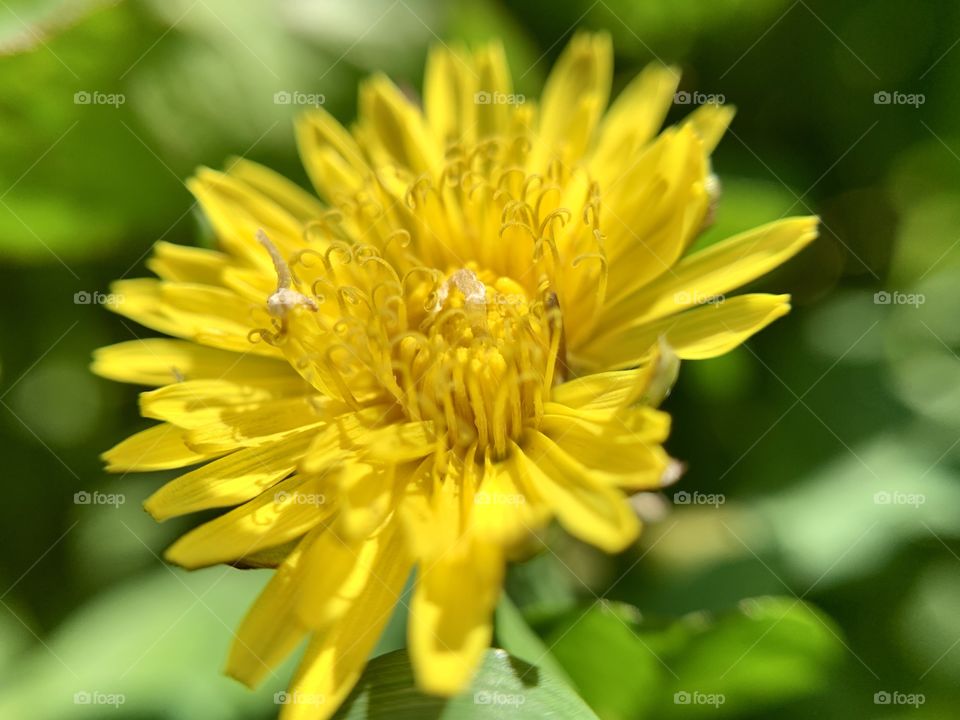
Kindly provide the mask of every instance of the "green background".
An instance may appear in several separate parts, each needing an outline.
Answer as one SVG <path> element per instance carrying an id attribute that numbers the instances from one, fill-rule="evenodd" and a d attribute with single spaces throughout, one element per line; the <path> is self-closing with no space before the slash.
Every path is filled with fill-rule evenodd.
<path id="1" fill-rule="evenodd" d="M 163 566 L 158 554 L 196 518 L 157 524 L 140 509 L 140 502 L 172 474 L 106 476 L 97 454 L 147 423 L 137 417 L 135 389 L 96 379 L 86 370 L 93 348 L 150 334 L 74 294 L 106 292 L 111 279 L 144 275 L 144 257 L 155 240 L 209 244 L 210 237 L 182 181 L 201 163 L 218 167 L 229 155 L 245 155 L 306 182 L 295 155 L 291 122 L 296 106 L 273 104 L 273 93 L 294 90 L 324 94 L 326 107 L 344 122 L 353 118 L 358 78 L 381 68 L 410 90 L 418 88 L 430 43 L 503 38 L 520 92 L 535 98 L 549 68 L 575 28 L 608 30 L 616 48 L 615 91 L 651 60 L 677 63 L 684 71 L 681 90 L 723 95 L 739 112 L 713 162 L 725 188 L 716 223 L 704 243 L 782 216 L 815 213 L 823 217 L 822 238 L 756 287 L 794 293 L 794 311 L 739 350 L 717 360 L 685 364 L 666 407 L 676 418 L 668 449 L 689 466 L 678 487 L 643 502 L 649 524 L 639 546 L 612 560 L 559 535 L 546 555 L 513 570 L 507 586 L 516 605 L 498 616 L 499 644 L 570 684 L 603 718 L 949 718 L 960 704 L 960 438 L 960 183 L 960 7 L 951 2 L 780 0 L 582 0 L 559 2 L 364 0 L 347 2 L 191 0 L 102 3 L 2 0 L 0 8 L 0 469 L 0 717 L 257 718 L 274 716 L 273 693 L 285 687 L 289 663 L 254 695 L 219 674 L 234 627 L 267 575 L 221 567 L 190 574 Z M 120 507 L 77 505 L 74 493 L 94 490 L 126 497 Z M 723 495 L 719 505 L 670 505 L 675 490 Z M 122 93 L 122 106 L 76 104 L 75 92 Z M 76 692 L 123 694 L 119 709 L 75 702 Z M 923 695 L 921 707 L 875 703 L 877 692 Z M 923 94 L 921 106 L 876 103 L 877 92 Z M 676 703 L 676 692 L 724 695 L 722 706 Z M 446 717 L 472 717 L 491 708 L 474 700 L 450 709 Z M 380 647 L 392 651 L 402 640 L 402 611 Z M 372 693 L 397 656 L 387 656 L 363 686 Z M 878 291 L 917 296 L 922 303 L 876 302 Z M 503 704 L 500 716 L 522 716 L 524 708 Z M 369 697 L 346 708 L 360 718 Z M 492 656 L 484 673 L 503 670 Z M 670 122 L 692 109 L 677 105 Z"/>

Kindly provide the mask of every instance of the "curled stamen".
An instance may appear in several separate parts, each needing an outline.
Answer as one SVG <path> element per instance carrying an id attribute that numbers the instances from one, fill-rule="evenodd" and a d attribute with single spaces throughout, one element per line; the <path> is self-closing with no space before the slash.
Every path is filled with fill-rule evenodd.
<path id="1" fill-rule="evenodd" d="M 403 276 L 400 283 L 406 292 L 408 278 L 409 279 L 416 274 L 427 274 L 433 284 L 434 289 L 438 288 L 442 281 L 442 277 L 440 271 L 434 268 L 430 268 L 423 266 L 416 266 L 407 271 Z"/>
<path id="2" fill-rule="evenodd" d="M 410 246 L 412 239 L 409 231 L 402 229 L 395 229 L 385 237 L 382 244 L 385 252 L 387 250 L 391 243 L 396 242 L 398 246 L 405 249 Z"/>
<path id="3" fill-rule="evenodd" d="M 534 245 L 533 260 L 538 263 L 543 257 L 543 249 L 545 245 L 550 251 L 555 268 L 560 265 L 560 257 L 557 245 L 552 237 L 541 236 L 537 238 Z"/>
<path id="4" fill-rule="evenodd" d="M 352 261 L 352 252 L 350 246 L 345 243 L 338 241 L 334 241 L 324 253 L 322 259 L 325 269 L 330 276 L 333 276 L 335 272 L 331 257 L 335 252 L 341 256 L 341 265 L 349 265 Z"/>
<path id="5" fill-rule="evenodd" d="M 347 304 L 354 306 L 365 305 L 370 313 L 375 312 L 371 301 L 365 293 L 357 288 L 345 285 L 337 287 L 337 294 L 338 306 L 343 316 L 346 317 L 351 316 Z"/>
<path id="6" fill-rule="evenodd" d="M 538 239 L 532 227 L 525 223 L 516 221 L 513 221 L 502 224 L 499 230 L 499 236 L 503 241 L 503 236 L 507 228 L 516 227 L 528 233 L 536 245 Z"/>
<path id="7" fill-rule="evenodd" d="M 600 252 L 596 253 L 586 253 L 579 255 L 572 260 L 571 267 L 576 268 L 585 260 L 597 260 L 600 264 L 600 273 L 596 291 L 597 303 L 597 307 L 601 307 L 605 298 L 608 276 L 608 262 L 605 254 Z"/>
<path id="8" fill-rule="evenodd" d="M 481 173 L 471 170 L 469 170 L 460 177 L 460 188 L 471 201 L 476 191 L 482 188 L 489 188 L 490 186 L 485 176 Z M 473 184 L 468 184 L 469 180 L 474 180 Z"/>
<path id="9" fill-rule="evenodd" d="M 546 236 L 549 229 L 549 237 L 551 240 L 555 239 L 554 226 L 554 221 L 559 220 L 562 229 L 569 221 L 571 217 L 571 212 L 565 208 L 558 208 L 546 216 L 543 220 L 540 226 L 539 231 L 540 236 Z"/>
<path id="10" fill-rule="evenodd" d="M 501 223 L 506 223 L 511 215 L 521 221 L 526 220 L 531 226 L 535 225 L 533 208 L 526 202 L 522 200 L 512 200 L 504 205 L 501 214 Z"/>
<path id="11" fill-rule="evenodd" d="M 436 189 L 433 185 L 429 177 L 422 175 L 415 180 L 407 190 L 404 197 L 405 203 L 409 209 L 416 210 L 418 206 L 418 200 L 423 201 L 432 192 L 436 195 L 438 200 L 442 202 L 442 199 Z"/>
<path id="12" fill-rule="evenodd" d="M 352 245 L 354 259 L 359 263 L 363 264 L 371 258 L 380 256 L 379 250 L 375 246 L 365 243 Z"/>
<path id="13" fill-rule="evenodd" d="M 336 292 L 336 288 L 330 281 L 325 278 L 319 278 L 313 282 L 311 286 L 311 292 L 318 304 L 323 304 L 326 300 L 326 295 L 323 293 L 318 291 L 318 286 L 323 285 L 335 293 Z"/>
<path id="14" fill-rule="evenodd" d="M 267 311 L 274 317 L 285 319 L 288 312 L 299 306 L 305 307 L 314 312 L 318 309 L 316 303 L 310 298 L 295 290 L 291 289 L 292 276 L 289 268 L 278 250 L 262 229 L 258 229 L 256 236 L 257 240 L 269 253 L 278 277 L 277 290 L 267 298 Z"/>
<path id="15" fill-rule="evenodd" d="M 544 182 L 543 176 L 538 173 L 533 173 L 526 177 L 522 187 L 521 196 L 525 201 L 528 196 L 531 188 L 534 183 L 538 183 L 542 189 Z"/>
<path id="16" fill-rule="evenodd" d="M 304 258 L 312 255 L 320 259 L 322 264 L 322 254 L 312 248 L 308 248 L 296 252 L 290 259 L 290 274 L 295 284 L 301 285 L 302 281 L 298 276 L 295 269 L 298 264 L 308 269 L 316 266 L 304 262 Z"/>
<path id="17" fill-rule="evenodd" d="M 358 258 L 358 263 L 365 265 L 370 263 L 374 263 L 379 267 L 384 268 L 392 281 L 398 285 L 400 285 L 400 279 L 393 266 L 388 262 L 378 255 L 372 255 L 364 258 Z"/>
<path id="18" fill-rule="evenodd" d="M 272 346 L 277 346 L 281 336 L 280 332 L 275 333 L 265 328 L 257 328 L 247 332 L 247 340 L 253 344 L 263 341 Z"/>
<path id="19" fill-rule="evenodd" d="M 541 188 L 534 205 L 536 217 L 540 218 L 542 214 L 542 206 L 549 193 L 556 192 L 558 196 L 562 197 L 562 189 L 556 185 L 549 185 Z"/>

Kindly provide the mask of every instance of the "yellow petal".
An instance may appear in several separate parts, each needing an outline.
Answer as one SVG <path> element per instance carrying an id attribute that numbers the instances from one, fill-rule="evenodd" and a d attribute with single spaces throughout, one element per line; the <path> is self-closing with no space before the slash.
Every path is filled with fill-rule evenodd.
<path id="1" fill-rule="evenodd" d="M 660 488 L 669 459 L 659 443 L 666 439 L 669 428 L 669 415 L 644 407 L 622 409 L 607 418 L 598 419 L 584 412 L 547 404 L 539 429 L 567 454 L 589 469 L 593 477 L 631 490 Z"/>
<path id="2" fill-rule="evenodd" d="M 611 487 L 602 479 L 595 476 L 592 471 L 572 458 L 550 439 L 536 431 L 524 439 L 522 448 L 515 446 L 522 471 L 530 484 L 534 486 L 568 532 L 608 552 L 620 552 L 636 539 L 639 530 L 639 522 L 621 492 Z"/>
<path id="3" fill-rule="evenodd" d="M 260 309 L 265 316 L 265 307 L 257 308 L 231 291 L 210 286 L 162 282 L 149 279 L 116 281 L 111 287 L 113 297 L 106 302 L 108 309 L 164 334 L 196 341 L 201 344 L 231 351 L 278 357 L 283 357 L 279 349 L 262 342 L 254 343 L 249 338 L 250 330 L 267 325 L 267 319 L 257 320 L 254 311 Z"/>
<path id="4" fill-rule="evenodd" d="M 256 232 L 262 228 L 284 256 L 289 256 L 302 246 L 303 224 L 287 211 L 272 200 L 238 178 L 207 168 L 200 168 L 195 176 L 187 181 L 186 186 L 197 199 L 224 249 L 250 266 L 261 269 L 266 275 L 273 276 L 274 270 L 269 256 L 256 239 Z"/>
<path id="5" fill-rule="evenodd" d="M 558 385 L 551 390 L 552 401 L 559 404 L 584 410 L 615 410 L 633 404 L 642 398 L 657 368 L 660 355 L 653 352 L 640 366 L 626 370 L 592 373 Z"/>
<path id="6" fill-rule="evenodd" d="M 412 602 L 408 631 L 408 641 L 417 685 L 421 691 L 437 695 L 450 696 L 459 693 L 469 683 L 484 652 L 489 646 L 492 634 L 491 617 L 501 591 L 504 563 L 500 547 L 466 535 L 458 545 L 448 548 L 438 557 L 421 561 Z"/>
<path id="7" fill-rule="evenodd" d="M 611 188 L 601 188 L 606 226 L 609 270 L 608 281 L 608 300 L 611 304 L 660 275 L 669 271 L 685 250 L 691 237 L 691 227 L 699 227 L 708 208 L 709 200 L 705 187 L 707 168 L 701 142 L 692 128 L 667 129 L 644 153 L 640 161 Z"/>
<path id="8" fill-rule="evenodd" d="M 409 567 L 410 563 L 396 522 L 388 521 L 366 538 L 353 542 L 341 537 L 333 525 L 320 533 L 306 555 L 307 567 L 297 609 L 301 622 L 312 629 L 323 629 L 339 621 L 365 592 L 377 591 L 383 582 L 379 576 L 384 567 L 398 565 Z"/>
<path id="9" fill-rule="evenodd" d="M 719 143 L 735 114 L 735 108 L 727 105 L 706 104 L 699 107 L 687 117 L 684 123 L 692 126 L 702 140 L 705 152 L 711 155 Z"/>
<path id="10" fill-rule="evenodd" d="M 645 356 L 660 337 L 670 345 L 680 359 L 705 359 L 726 353 L 775 320 L 789 312 L 789 295 L 748 294 L 731 298 L 719 304 L 704 306 L 665 318 L 607 335 L 592 342 L 577 358 L 588 365 L 596 367 L 629 367 Z"/>
<path id="11" fill-rule="evenodd" d="M 108 379 L 151 386 L 160 386 L 175 382 L 203 379 L 221 379 L 242 383 L 295 375 L 287 362 L 254 355 L 241 355 L 180 340 L 152 338 L 125 342 L 97 349 L 94 353 L 92 372 Z"/>
<path id="12" fill-rule="evenodd" d="M 170 422 L 184 428 L 198 428 L 217 421 L 225 410 L 239 411 L 245 408 L 252 409 L 266 402 L 294 395 L 303 395 L 309 389 L 300 377 L 281 376 L 275 379 L 261 380 L 255 383 L 240 384 L 224 380 L 193 380 L 175 383 L 140 394 L 140 411 L 143 416 Z"/>
<path id="13" fill-rule="evenodd" d="M 508 550 L 517 547 L 547 524 L 550 516 L 549 509 L 540 499 L 535 488 L 526 486 L 515 457 L 510 457 L 501 462 L 494 462 L 485 457 L 481 478 L 476 483 L 476 492 L 472 494 L 472 506 L 469 517 L 469 532 L 482 542 L 486 541 Z"/>
<path id="14" fill-rule="evenodd" d="M 583 33 L 573 38 L 561 55 L 547 79 L 541 98 L 541 120 L 530 162 L 531 169 L 542 171 L 552 157 L 559 157 L 570 164 L 580 158 L 586 149 L 608 101 L 612 76 L 613 54 L 610 37 L 607 33 L 593 34 Z"/>
<path id="15" fill-rule="evenodd" d="M 256 447 L 239 450 L 169 482 L 148 498 L 144 504 L 145 509 L 158 521 L 200 510 L 235 505 L 253 498 L 293 472 L 299 460 L 312 440 L 312 430 L 307 430 L 263 447 Z"/>
<path id="16" fill-rule="evenodd" d="M 361 86 L 359 101 L 359 122 L 366 132 L 365 138 L 371 143 L 371 147 L 366 148 L 378 165 L 393 165 L 411 170 L 414 174 L 428 172 L 434 175 L 438 174 L 442 158 L 442 148 L 438 139 L 432 136 L 421 113 L 388 78 L 377 74 Z"/>
<path id="17" fill-rule="evenodd" d="M 626 86 L 614 102 L 604 117 L 599 129 L 597 146 L 591 156 L 590 163 L 591 173 L 603 186 L 619 179 L 643 146 L 653 138 L 661 126 L 673 102 L 680 75 L 679 69 L 675 67 L 650 64 Z"/>
<path id="18" fill-rule="evenodd" d="M 476 116 L 476 134 L 478 138 L 495 137 L 503 137 L 509 135 L 511 118 L 516 104 L 511 104 L 509 96 L 513 95 L 513 89 L 511 75 L 502 43 L 494 40 L 475 52 L 474 60 L 477 74 L 477 92 L 488 93 L 491 100 L 501 100 L 497 102 L 480 103 L 481 98 L 473 98 Z"/>
<path id="19" fill-rule="evenodd" d="M 336 474 L 335 481 L 337 485 L 340 510 L 337 517 L 337 530 L 347 541 L 367 536 L 379 526 L 393 507 L 400 485 L 407 479 L 407 471 L 398 472 L 395 465 L 376 466 L 358 461 L 351 461 L 344 464 Z"/>
<path id="20" fill-rule="evenodd" d="M 817 235 L 818 217 L 798 217 L 778 221 L 745 232 L 713 245 L 685 258 L 668 273 L 663 274 L 655 281 L 641 288 L 603 312 L 601 323 L 606 328 L 613 328 L 625 322 L 635 325 L 657 319 L 709 301 L 722 300 L 724 294 L 761 276 L 782 264 L 809 244 Z"/>
<path id="21" fill-rule="evenodd" d="M 326 209 L 317 198 L 282 175 L 260 164 L 241 158 L 231 158 L 227 165 L 227 173 L 243 182 L 267 198 L 292 216 L 301 223 L 305 223 L 322 215 Z"/>
<path id="22" fill-rule="evenodd" d="M 335 505 L 324 495 L 325 484 L 316 477 L 294 476 L 276 485 L 272 490 L 221 516 L 196 528 L 180 538 L 166 551 L 165 556 L 168 561 L 189 569 L 234 561 L 261 550 L 279 545 L 301 536 L 328 519 Z"/>
<path id="23" fill-rule="evenodd" d="M 434 422 L 426 421 L 419 422 L 391 423 L 358 435 L 355 441 L 358 453 L 363 459 L 379 462 L 401 463 L 417 460 L 438 450 L 438 439 L 434 430 Z"/>
<path id="24" fill-rule="evenodd" d="M 253 408 L 226 408 L 220 412 L 219 416 L 190 429 L 186 443 L 200 451 L 225 451 L 237 448 L 259 446 L 282 438 L 302 430 L 319 427 L 323 423 L 312 397 L 295 397 L 261 403 Z M 188 416 L 182 415 L 177 418 L 189 422 Z"/>
<path id="25" fill-rule="evenodd" d="M 462 533 L 463 525 L 463 500 L 461 492 L 462 484 L 452 477 L 450 482 L 445 482 L 439 472 L 435 458 L 427 458 L 410 471 L 409 479 L 403 487 L 403 494 L 398 507 L 398 515 L 405 533 L 405 543 L 415 557 L 435 556 L 439 552 L 455 544 Z"/>
<path id="26" fill-rule="evenodd" d="M 373 431 L 391 418 L 393 410 L 390 406 L 375 405 L 356 412 L 349 412 L 342 408 L 340 413 L 331 406 L 326 412 L 324 426 L 315 438 L 301 464 L 301 469 L 305 472 L 322 472 L 330 466 L 341 462 L 348 456 L 354 456 L 354 450 L 366 434 Z"/>
<path id="27" fill-rule="evenodd" d="M 430 50 L 427 60 L 424 79 L 424 101 L 425 113 L 432 133 L 446 144 L 457 141 L 470 142 L 476 134 L 474 117 L 479 106 L 475 102 L 476 82 L 472 59 L 462 48 L 439 45 Z"/>
<path id="28" fill-rule="evenodd" d="M 229 653 L 225 673 L 251 688 L 256 687 L 268 673 L 286 658 L 307 635 L 307 628 L 300 623 L 294 611 L 305 567 L 304 553 L 315 535 L 312 533 L 303 539 L 279 566 L 244 618 L 237 630 Z"/>
<path id="29" fill-rule="evenodd" d="M 301 157 L 308 174 L 319 194 L 333 202 L 343 193 L 354 193 L 363 187 L 365 179 L 371 172 L 360 148 L 348 132 L 325 109 L 319 108 L 305 113 L 298 118 L 296 125 L 297 141 Z"/>
<path id="30" fill-rule="evenodd" d="M 388 620 L 410 573 L 411 563 L 408 557 L 391 558 L 376 563 L 370 574 L 373 581 L 348 607 L 337 623 L 323 631 L 317 632 L 308 647 L 290 687 L 280 713 L 281 720 L 325 720 L 334 714 L 356 683 Z"/>
<path id="31" fill-rule="evenodd" d="M 107 472 L 136 471 L 141 472 L 172 469 L 193 465 L 217 457 L 221 452 L 199 452 L 185 445 L 185 434 L 183 430 L 167 423 L 162 423 L 130 436 L 101 455 L 102 459 L 107 463 Z"/>
<path id="32" fill-rule="evenodd" d="M 219 252 L 203 248 L 192 247 L 160 241 L 154 245 L 152 257 L 146 261 L 147 267 L 164 280 L 179 282 L 219 285 L 221 275 L 229 261 L 229 256 Z"/>

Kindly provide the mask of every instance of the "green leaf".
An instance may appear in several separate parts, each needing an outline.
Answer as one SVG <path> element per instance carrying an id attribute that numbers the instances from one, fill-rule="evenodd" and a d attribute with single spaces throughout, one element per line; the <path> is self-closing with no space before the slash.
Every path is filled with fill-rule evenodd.
<path id="1" fill-rule="evenodd" d="M 497 608 L 495 619 L 495 634 L 498 644 L 515 657 L 543 668 L 558 678 L 569 683 L 570 679 L 561 665 L 555 658 L 539 636 L 528 625 L 521 612 L 508 596 L 504 593 Z"/>
<path id="2" fill-rule="evenodd" d="M 238 720 L 261 717 L 265 708 L 273 708 L 272 695 L 285 687 L 292 671 L 293 660 L 274 670 L 255 693 L 221 673 L 237 624 L 269 576 L 267 572 L 218 567 L 191 573 L 164 567 L 108 591 L 73 613 L 68 621 L 28 651 L 7 660 L 0 692 L 0 717 L 40 720 L 73 720 L 108 717 L 199 717 L 211 720 Z M 114 697 L 122 713 L 106 701 Z M 128 534 L 130 543 L 138 541 Z"/>
<path id="3" fill-rule="evenodd" d="M 606 720 L 703 716 L 723 717 L 812 693 L 827 683 L 832 662 L 840 653 L 840 641 L 829 621 L 797 599 L 765 597 L 741 602 L 736 610 L 715 616 L 699 612 L 666 624 L 644 620 L 636 609 L 626 605 L 603 603 L 570 615 L 550 634 L 549 643 L 588 703 Z"/>
<path id="4" fill-rule="evenodd" d="M 484 720 L 508 716 L 519 718 L 550 718 L 554 720 L 595 720 L 596 716 L 570 688 L 547 671 L 510 655 L 502 649 L 492 649 L 487 651 L 469 690 L 454 698 L 446 699 L 424 695 L 415 689 L 411 664 L 405 650 L 399 650 L 379 657 L 369 663 L 356 688 L 334 717 L 338 720 L 372 720 L 380 718 L 396 720 Z"/>

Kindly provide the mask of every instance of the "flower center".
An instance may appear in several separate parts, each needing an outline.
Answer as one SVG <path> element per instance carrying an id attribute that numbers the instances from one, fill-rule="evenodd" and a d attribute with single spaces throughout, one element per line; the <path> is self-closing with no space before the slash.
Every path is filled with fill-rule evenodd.
<path id="1" fill-rule="evenodd" d="M 397 345 L 394 356 L 397 381 L 413 401 L 406 409 L 412 419 L 431 419 L 445 430 L 448 446 L 463 449 L 475 444 L 480 453 L 489 449 L 496 458 L 506 455 L 508 439 L 518 439 L 526 426 L 537 424 L 542 413 L 542 405 L 555 376 L 562 326 L 557 305 L 531 298 L 517 281 L 468 268 L 452 270 L 436 287 L 422 287 L 410 296 L 413 303 L 427 289 L 427 310 L 420 322 L 420 334 L 404 336 Z"/>
<path id="2" fill-rule="evenodd" d="M 506 455 L 509 441 L 519 439 L 525 427 L 538 425 L 551 386 L 563 371 L 563 324 L 557 297 L 544 278 L 534 298 L 521 282 L 479 268 L 475 262 L 444 272 L 416 265 L 401 275 L 384 255 L 371 246 L 332 244 L 325 253 L 304 250 L 288 264 L 263 232 L 257 237 L 271 255 L 278 277 L 277 290 L 268 298 L 267 309 L 273 319 L 273 332 L 265 329 L 251 333 L 282 348 L 294 367 L 324 394 L 358 408 L 390 401 L 409 421 L 429 421 L 451 450 L 489 452 L 497 459 Z"/>

